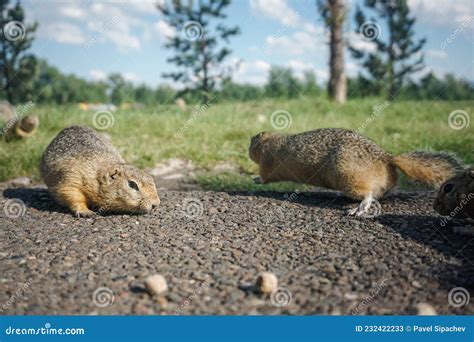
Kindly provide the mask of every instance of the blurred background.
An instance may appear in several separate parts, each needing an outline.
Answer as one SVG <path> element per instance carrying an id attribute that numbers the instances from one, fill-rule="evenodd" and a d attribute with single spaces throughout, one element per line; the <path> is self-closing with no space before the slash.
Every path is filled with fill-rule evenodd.
<path id="1" fill-rule="evenodd" d="M 63 128 L 72 124 L 85 124 L 107 133 L 129 161 L 171 178 L 190 177 L 202 187 L 214 189 L 245 189 L 257 187 L 249 179 L 257 170 L 246 154 L 250 137 L 262 130 L 276 130 L 291 133 L 322 127 L 348 127 L 370 137 L 392 153 L 424 148 L 450 151 L 472 164 L 473 132 L 470 120 L 474 106 L 474 12 L 471 0 L 261 0 L 237 1 L 220 0 L 50 1 L 2 1 L 0 68 L 3 130 L 4 141 L 0 146 L 0 181 L 20 176 L 38 178 L 37 163 L 48 142 Z"/>

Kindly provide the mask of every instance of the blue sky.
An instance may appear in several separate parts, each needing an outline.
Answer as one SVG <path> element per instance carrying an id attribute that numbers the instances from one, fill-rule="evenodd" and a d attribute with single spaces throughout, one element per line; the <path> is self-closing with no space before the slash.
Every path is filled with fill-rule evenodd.
<path id="1" fill-rule="evenodd" d="M 95 80 L 102 79 L 111 72 L 121 72 L 126 79 L 138 84 L 143 82 L 153 86 L 167 81 L 160 76 L 173 67 L 165 62 L 170 53 L 162 46 L 168 37 L 182 32 L 176 32 L 165 23 L 154 5 L 157 0 L 109 1 L 78 0 L 74 1 L 45 1 L 23 0 L 28 20 L 35 20 L 40 24 L 33 48 L 34 53 L 50 62 L 64 72 Z M 328 58 L 327 33 L 320 18 L 317 14 L 314 0 L 234 0 L 226 11 L 229 25 L 239 25 L 242 33 L 231 41 L 232 55 L 226 63 L 237 70 L 232 74 L 235 81 L 241 83 L 264 84 L 271 65 L 291 66 L 300 78 L 305 70 L 313 71 L 320 82 L 328 78 Z M 422 73 L 432 71 L 439 75 L 451 73 L 474 81 L 474 2 L 470 0 L 409 0 L 409 7 L 418 20 L 415 27 L 417 36 L 428 38 L 424 50 L 427 68 Z M 353 9 L 364 1 L 346 0 L 349 11 L 349 19 L 346 24 L 346 38 L 353 44 L 366 49 L 373 49 L 372 43 L 354 32 L 357 28 L 353 20 Z M 346 53 L 346 69 L 349 75 L 356 75 L 360 67 Z M 386 29 L 381 25 L 380 34 L 383 40 Z"/>

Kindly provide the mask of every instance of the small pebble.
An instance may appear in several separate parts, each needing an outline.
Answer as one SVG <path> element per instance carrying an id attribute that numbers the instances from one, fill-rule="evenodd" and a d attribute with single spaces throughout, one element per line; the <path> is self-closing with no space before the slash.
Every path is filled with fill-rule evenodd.
<path id="1" fill-rule="evenodd" d="M 256 282 L 256 286 L 259 292 L 266 294 L 268 294 L 275 290 L 278 286 L 278 280 L 275 274 L 274 274 L 270 272 L 262 272 L 257 278 Z"/>
<path id="2" fill-rule="evenodd" d="M 417 315 L 424 316 L 433 316 L 437 315 L 436 311 L 434 307 L 427 303 L 418 303 L 416 306 L 417 311 Z"/>
<path id="3" fill-rule="evenodd" d="M 163 293 L 163 292 L 167 291 L 168 288 L 166 280 L 163 276 L 159 274 L 155 274 L 155 275 L 148 276 L 145 281 L 145 286 L 148 292 L 152 295 L 158 295 Z"/>

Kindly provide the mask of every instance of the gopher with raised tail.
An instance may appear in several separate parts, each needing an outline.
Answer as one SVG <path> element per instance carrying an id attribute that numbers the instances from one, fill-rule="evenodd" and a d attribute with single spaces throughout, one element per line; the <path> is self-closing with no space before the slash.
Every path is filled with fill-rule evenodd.
<path id="1" fill-rule="evenodd" d="M 409 177 L 415 180 L 435 186 L 438 186 L 464 168 L 456 158 L 445 152 L 435 152 L 417 151 L 394 156 L 388 153 L 370 139 L 351 130 L 331 128 L 333 129 L 320 129 L 293 135 L 287 135 L 271 132 L 263 132 L 253 137 L 249 149 L 250 158 L 259 165 L 261 181 L 265 183 L 280 181 L 290 181 L 319 186 L 340 191 L 351 198 L 362 200 L 359 206 L 349 211 L 349 215 L 362 216 L 368 212 L 374 200 L 383 196 L 393 188 L 397 181 L 397 168 Z"/>
<path id="2" fill-rule="evenodd" d="M 96 214 L 90 209 L 96 209 L 100 212 L 124 212 L 140 214 L 148 213 L 160 203 L 153 178 L 148 174 L 131 165 L 126 164 L 118 151 L 109 141 L 92 129 L 84 126 L 72 126 L 60 132 L 47 148 L 42 157 L 40 168 L 42 177 L 54 197 L 61 205 L 65 205 L 78 216 L 87 217 Z"/>

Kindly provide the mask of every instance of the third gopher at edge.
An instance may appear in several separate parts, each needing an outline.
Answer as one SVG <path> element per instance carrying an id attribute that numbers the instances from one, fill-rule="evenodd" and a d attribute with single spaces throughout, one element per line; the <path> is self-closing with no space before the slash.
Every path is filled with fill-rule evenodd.
<path id="1" fill-rule="evenodd" d="M 415 180 L 438 187 L 445 181 L 463 169 L 462 165 L 452 156 L 444 152 L 438 152 L 416 151 L 395 156 L 388 153 L 370 139 L 351 130 L 332 128 L 330 129 L 320 129 L 292 135 L 286 135 L 270 132 L 263 132 L 253 137 L 249 149 L 250 158 L 259 165 L 261 180 L 264 183 L 279 181 L 291 181 L 319 186 L 341 191 L 348 196 L 362 201 L 358 207 L 350 211 L 350 215 L 362 216 L 367 213 L 375 198 L 380 198 L 393 188 L 397 181 L 397 168 L 409 177 Z"/>

